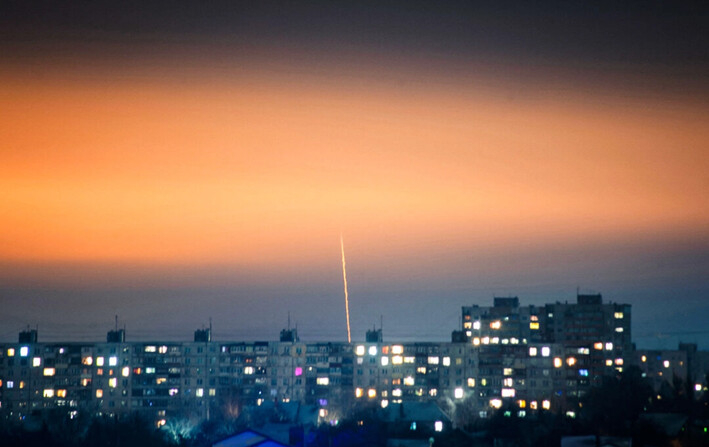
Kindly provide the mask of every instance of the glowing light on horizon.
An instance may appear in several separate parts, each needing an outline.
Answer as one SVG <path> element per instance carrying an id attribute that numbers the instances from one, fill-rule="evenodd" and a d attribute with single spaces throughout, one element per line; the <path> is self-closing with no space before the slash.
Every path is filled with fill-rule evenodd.
<path id="1" fill-rule="evenodd" d="M 343 277 L 344 289 L 345 303 L 346 313 L 347 331 L 347 335 L 348 343 L 351 343 L 351 336 L 350 321 L 349 310 L 348 291 L 346 271 L 346 263 L 344 249 L 344 244 L 342 234 L 340 235 L 342 262 Z"/>

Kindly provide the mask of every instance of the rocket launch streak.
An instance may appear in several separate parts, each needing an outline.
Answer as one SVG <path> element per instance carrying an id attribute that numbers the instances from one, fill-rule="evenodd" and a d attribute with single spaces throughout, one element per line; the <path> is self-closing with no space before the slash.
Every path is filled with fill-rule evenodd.
<path id="1" fill-rule="evenodd" d="M 341 246 L 342 264 L 344 287 L 346 313 L 347 331 L 347 335 L 348 343 L 351 343 L 350 319 L 349 314 L 348 288 L 347 284 L 346 267 L 343 238 L 341 233 L 340 238 Z"/>

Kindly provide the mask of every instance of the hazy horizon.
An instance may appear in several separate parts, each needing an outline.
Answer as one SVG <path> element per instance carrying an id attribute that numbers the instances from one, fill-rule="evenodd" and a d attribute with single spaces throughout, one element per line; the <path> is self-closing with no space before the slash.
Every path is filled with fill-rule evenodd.
<path id="1" fill-rule="evenodd" d="M 116 4 L 101 1 L 84 4 L 6 2 L 0 8 L 0 191 L 0 339 L 11 341 L 24 326 L 39 324 L 41 340 L 103 339 L 117 313 L 127 325 L 128 339 L 188 339 L 212 316 L 216 337 L 276 339 L 290 312 L 304 339 L 346 339 L 339 240 L 343 234 L 348 266 L 353 334 L 356 341 L 383 316 L 385 340 L 408 338 L 445 340 L 458 325 L 461 305 L 490 305 L 493 296 L 518 295 L 523 305 L 575 299 L 576 288 L 601 292 L 606 300 L 633 304 L 633 337 L 639 346 L 675 347 L 680 339 L 708 348 L 709 274 L 709 14 L 706 7 L 689 3 L 545 2 L 366 2 L 362 3 L 216 2 L 204 6 L 182 1 Z"/>

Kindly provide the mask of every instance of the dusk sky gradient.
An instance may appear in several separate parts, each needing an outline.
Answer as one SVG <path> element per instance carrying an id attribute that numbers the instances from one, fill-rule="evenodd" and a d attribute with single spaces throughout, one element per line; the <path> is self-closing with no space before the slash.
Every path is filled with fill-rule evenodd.
<path id="1" fill-rule="evenodd" d="M 523 305 L 575 299 L 576 289 L 601 292 L 606 300 L 633 304 L 633 336 L 640 347 L 675 346 L 679 339 L 709 347 L 709 12 L 698 2 L 356 2 L 218 2 L 201 5 L 179 2 L 121 3 L 3 2 L 0 14 L 0 339 L 12 341 L 25 325 L 39 326 L 40 340 L 100 340 L 118 314 L 127 326 L 127 339 L 185 340 L 212 317 L 216 339 L 276 339 L 290 312 L 304 340 L 346 340 L 339 237 L 344 236 L 354 341 L 383 317 L 385 340 L 446 340 L 459 325 L 460 305 L 491 305 L 493 296 L 518 295 Z"/>

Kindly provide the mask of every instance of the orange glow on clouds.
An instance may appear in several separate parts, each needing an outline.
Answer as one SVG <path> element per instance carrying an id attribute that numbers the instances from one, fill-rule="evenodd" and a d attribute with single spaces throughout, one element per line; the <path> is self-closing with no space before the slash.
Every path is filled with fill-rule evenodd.
<path id="1" fill-rule="evenodd" d="M 222 263 L 238 265 L 280 265 L 337 261 L 340 230 L 358 251 L 425 251 L 427 246 L 482 248 L 549 241 L 589 240 L 657 233 L 705 234 L 709 223 L 708 182 L 709 112 L 700 105 L 606 97 L 602 100 L 570 93 L 512 99 L 493 89 L 476 89 L 474 84 L 395 86 L 382 82 L 285 80 L 252 75 L 204 83 L 139 78 L 131 81 L 70 81 L 58 79 L 25 79 L 6 73 L 0 84 L 0 191 L 0 258 L 6 261 L 133 261 L 165 263 Z"/>

